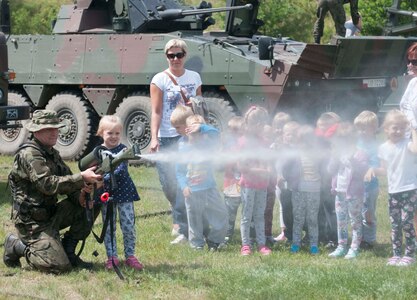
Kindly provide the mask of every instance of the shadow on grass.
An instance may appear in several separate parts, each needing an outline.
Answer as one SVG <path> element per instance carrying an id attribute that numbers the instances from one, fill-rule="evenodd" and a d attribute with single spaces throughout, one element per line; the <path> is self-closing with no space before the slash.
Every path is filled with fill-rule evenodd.
<path id="1" fill-rule="evenodd" d="M 7 205 L 11 205 L 12 202 L 9 188 L 7 186 L 7 181 L 0 181 L 0 206 Z"/>

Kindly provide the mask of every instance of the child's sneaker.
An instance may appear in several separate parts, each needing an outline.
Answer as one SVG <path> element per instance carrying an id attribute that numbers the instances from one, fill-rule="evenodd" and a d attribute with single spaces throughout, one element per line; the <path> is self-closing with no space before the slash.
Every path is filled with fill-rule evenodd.
<path id="1" fill-rule="evenodd" d="M 169 243 L 172 245 L 181 244 L 187 243 L 188 241 L 187 237 L 183 234 L 180 234 L 179 236 Z"/>
<path id="2" fill-rule="evenodd" d="M 109 257 L 105 264 L 105 268 L 108 270 L 112 270 L 113 269 L 113 265 L 112 261 L 114 261 L 114 263 L 117 267 L 119 264 L 119 262 L 118 257 L 114 256 L 113 257 Z"/>
<path id="3" fill-rule="evenodd" d="M 260 246 L 258 249 L 259 253 L 265 256 L 268 255 L 272 254 L 271 253 L 271 249 L 264 245 L 265 246 Z"/>
<path id="4" fill-rule="evenodd" d="M 357 258 L 358 254 L 359 256 L 359 251 L 357 250 L 353 250 L 355 249 L 350 248 L 348 252 L 345 256 L 344 258 L 347 259 L 353 259 Z"/>
<path id="5" fill-rule="evenodd" d="M 300 249 L 300 246 L 295 244 L 292 244 L 290 250 L 291 253 L 298 253 Z"/>
<path id="6" fill-rule="evenodd" d="M 318 255 L 319 253 L 319 248 L 316 246 L 311 246 L 310 249 L 310 254 L 313 255 Z"/>
<path id="7" fill-rule="evenodd" d="M 328 257 L 334 258 L 338 258 L 342 257 L 346 255 L 346 249 L 342 246 L 338 246 L 335 250 L 328 255 Z"/>
<path id="8" fill-rule="evenodd" d="M 128 266 L 134 269 L 139 271 L 143 269 L 143 265 L 139 262 L 135 256 L 130 256 L 126 259 L 125 264 Z"/>
<path id="9" fill-rule="evenodd" d="M 399 256 L 394 256 L 390 258 L 389 257 L 387 264 L 385 265 L 390 266 L 397 266 L 401 259 L 401 257 Z"/>
<path id="10" fill-rule="evenodd" d="M 241 248 L 241 254 L 242 256 L 246 256 L 251 255 L 251 249 L 249 245 L 243 245 Z"/>
<path id="11" fill-rule="evenodd" d="M 398 261 L 397 266 L 407 267 L 408 266 L 413 265 L 416 261 L 413 257 L 405 256 L 403 257 Z"/>

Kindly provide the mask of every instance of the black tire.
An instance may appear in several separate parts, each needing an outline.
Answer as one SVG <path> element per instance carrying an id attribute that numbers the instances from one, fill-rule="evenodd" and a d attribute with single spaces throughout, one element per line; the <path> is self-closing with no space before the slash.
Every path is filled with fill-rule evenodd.
<path id="1" fill-rule="evenodd" d="M 92 144 L 95 140 L 97 122 L 97 118 L 93 110 L 83 98 L 75 93 L 68 92 L 64 92 L 54 96 L 49 102 L 46 107 L 47 109 L 56 111 L 61 121 L 67 125 L 60 130 L 59 137 L 55 148 L 59 151 L 62 158 L 68 160 L 79 160 L 91 148 Z"/>
<path id="2" fill-rule="evenodd" d="M 129 147 L 135 144 L 139 144 L 141 153 L 148 153 L 151 140 L 151 133 L 150 129 L 151 117 L 151 101 L 149 95 L 140 93 L 134 93 L 124 98 L 116 110 L 115 114 L 121 118 L 123 125 L 123 131 L 121 141 L 124 144 Z"/>
<path id="3" fill-rule="evenodd" d="M 209 111 L 209 123 L 221 131 L 227 130 L 227 124 L 230 119 L 236 115 L 233 108 L 230 103 L 230 101 L 225 99 L 224 97 L 219 94 L 215 93 L 204 93 L 203 96 L 207 104 Z"/>
<path id="4" fill-rule="evenodd" d="M 18 121 L 15 123 L 19 123 L 23 126 L 20 128 L 12 128 L 0 130 L 0 153 L 3 154 L 10 155 L 15 153 L 20 145 L 27 140 L 29 133 L 24 126 L 30 120 L 24 120 L 22 121 Z M 20 94 L 16 92 L 9 91 L 8 96 L 8 105 L 13 106 L 28 105 L 29 107 L 30 104 L 27 98 Z"/>

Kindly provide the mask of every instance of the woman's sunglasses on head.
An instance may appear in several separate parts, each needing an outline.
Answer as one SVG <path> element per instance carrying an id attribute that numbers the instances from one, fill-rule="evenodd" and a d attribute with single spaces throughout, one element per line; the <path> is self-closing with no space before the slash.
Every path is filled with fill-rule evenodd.
<path id="1" fill-rule="evenodd" d="M 176 53 L 168 53 L 166 54 L 167 58 L 171 60 L 175 59 L 176 56 L 177 59 L 181 59 L 184 58 L 185 54 L 185 52 L 180 52 Z"/>

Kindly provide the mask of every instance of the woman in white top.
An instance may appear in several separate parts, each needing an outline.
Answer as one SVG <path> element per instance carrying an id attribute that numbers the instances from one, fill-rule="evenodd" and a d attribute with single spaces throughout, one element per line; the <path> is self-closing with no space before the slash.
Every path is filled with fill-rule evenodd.
<path id="1" fill-rule="evenodd" d="M 185 105 L 185 98 L 202 95 L 201 88 L 202 83 L 199 74 L 193 71 L 185 69 L 184 66 L 187 55 L 187 45 L 182 39 L 171 39 L 165 46 L 164 50 L 168 64 L 168 68 L 154 76 L 151 82 L 150 89 L 152 111 L 151 124 L 151 142 L 150 149 L 151 153 L 162 151 L 167 152 L 170 148 L 177 151 L 177 143 L 180 136 L 171 124 L 170 119 L 172 113 L 176 106 L 180 104 Z M 184 201 L 180 193 L 177 197 L 177 187 L 175 173 L 175 165 L 172 163 L 157 163 L 157 167 L 162 188 L 166 197 L 170 203 L 173 209 L 173 217 L 174 223 L 173 234 L 179 234 L 177 239 L 172 242 L 177 243 L 185 242 L 188 231 L 187 221 Z"/>

